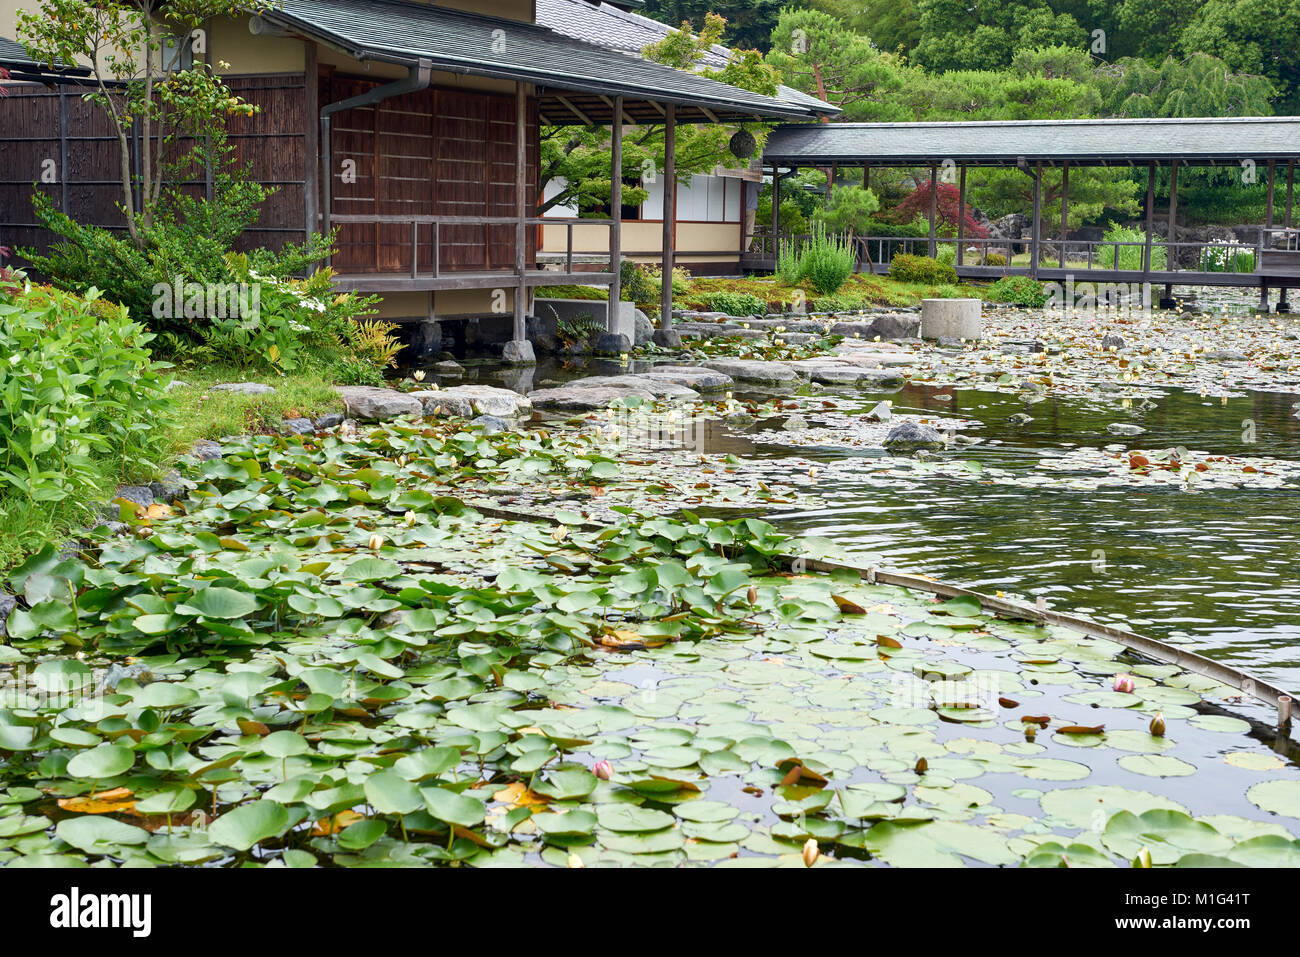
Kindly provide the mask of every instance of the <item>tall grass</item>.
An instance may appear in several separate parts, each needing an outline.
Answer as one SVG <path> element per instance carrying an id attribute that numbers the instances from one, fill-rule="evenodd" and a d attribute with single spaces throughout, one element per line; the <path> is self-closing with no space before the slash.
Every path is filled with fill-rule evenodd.
<path id="1" fill-rule="evenodd" d="M 1098 268 L 1115 268 L 1115 249 L 1119 250 L 1118 268 L 1122 270 L 1140 271 L 1143 267 L 1143 258 L 1146 235 L 1143 230 L 1132 227 L 1123 227 L 1112 222 L 1103 235 L 1104 242 L 1096 247 L 1094 263 Z M 1167 265 L 1167 251 L 1163 243 L 1152 242 L 1151 270 L 1165 270 Z M 1136 243 L 1139 245 L 1118 245 L 1123 243 Z"/>

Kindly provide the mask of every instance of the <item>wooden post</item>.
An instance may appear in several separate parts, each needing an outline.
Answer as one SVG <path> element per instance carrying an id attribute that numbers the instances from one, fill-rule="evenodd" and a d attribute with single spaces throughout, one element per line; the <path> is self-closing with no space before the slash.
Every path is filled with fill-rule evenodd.
<path id="1" fill-rule="evenodd" d="M 319 111 L 319 69 L 316 43 L 306 43 L 305 88 L 305 125 L 304 214 L 306 234 L 309 238 L 320 230 L 319 212 L 320 192 L 320 164 L 314 160 L 320 153 Z"/>
<path id="2" fill-rule="evenodd" d="M 1035 164 L 1033 179 L 1033 205 L 1031 230 L 1029 276 L 1037 278 L 1039 259 L 1039 240 L 1041 229 L 1041 209 L 1042 205 L 1041 182 L 1042 167 L 1040 162 Z"/>
<path id="3" fill-rule="evenodd" d="M 1288 171 L 1284 225 L 1288 229 L 1292 228 L 1293 205 L 1293 194 L 1295 167 L 1295 162 L 1292 160 L 1288 162 Z"/>
<path id="4" fill-rule="evenodd" d="M 68 169 L 69 159 L 69 120 L 67 108 L 66 86 L 60 84 L 58 92 L 60 116 L 60 156 L 58 174 L 61 192 L 60 210 L 66 215 L 70 215 L 69 206 L 69 173 Z"/>
<path id="5" fill-rule="evenodd" d="M 863 166 L 863 180 L 862 184 L 864 189 L 870 189 L 870 166 Z"/>
<path id="6" fill-rule="evenodd" d="M 1059 267 L 1064 270 L 1066 266 L 1066 248 L 1068 236 L 1069 190 L 1069 167 L 1068 162 L 1063 162 L 1062 167 L 1061 223 L 1060 228 L 1060 236 L 1061 246 L 1059 254 Z"/>
<path id="7" fill-rule="evenodd" d="M 1154 222 L 1154 188 L 1156 172 L 1156 166 L 1153 161 L 1148 167 L 1148 181 L 1145 199 L 1145 240 L 1143 251 L 1142 267 L 1144 276 L 1144 282 L 1149 281 L 1149 275 L 1151 268 L 1152 245 Z"/>
<path id="8" fill-rule="evenodd" d="M 1287 231 L 1286 238 L 1286 247 L 1289 251 L 1292 247 L 1292 237 L 1290 233 L 1292 226 L 1294 175 L 1294 160 L 1289 160 L 1288 165 L 1286 200 L 1284 214 L 1284 225 Z M 1291 313 L 1288 297 L 1288 287 L 1283 286 L 1280 291 L 1280 295 L 1277 309 L 1278 313 Z"/>
<path id="9" fill-rule="evenodd" d="M 776 164 L 773 168 L 773 183 L 771 240 L 773 257 L 779 256 L 781 184 L 780 166 Z"/>
<path id="10" fill-rule="evenodd" d="M 672 284 L 674 263 L 676 210 L 676 167 L 675 158 L 676 136 L 676 104 L 665 104 L 665 162 L 663 192 L 663 215 L 661 306 L 660 329 L 672 329 L 673 288 Z"/>
<path id="11" fill-rule="evenodd" d="M 964 227 L 966 196 L 966 168 L 964 164 L 960 169 L 959 176 L 959 201 L 957 235 L 956 266 L 961 268 L 964 257 Z"/>
<path id="12" fill-rule="evenodd" d="M 936 232 L 937 206 L 937 166 L 932 164 L 930 168 L 930 192 L 929 211 L 928 256 L 935 259 L 937 253 Z"/>
<path id="13" fill-rule="evenodd" d="M 1177 258 L 1175 245 L 1176 239 L 1177 194 L 1179 166 L 1178 159 L 1171 160 L 1169 210 L 1168 218 L 1167 259 L 1166 268 L 1172 271 L 1177 270 Z"/>
<path id="14" fill-rule="evenodd" d="M 614 100 L 614 114 L 611 133 L 611 215 L 610 238 L 610 267 L 613 277 L 609 291 L 609 306 L 607 314 L 607 332 L 615 332 L 615 314 L 621 299 L 621 243 L 622 203 L 623 96 L 616 96 Z M 570 237 L 568 255 L 572 256 L 572 241 Z"/>
<path id="15" fill-rule="evenodd" d="M 527 99 L 524 82 L 516 82 L 516 149 L 515 178 L 516 203 L 515 246 L 515 269 L 517 282 L 514 295 L 513 338 L 516 342 L 526 340 L 526 325 L 525 316 L 527 292 L 526 270 L 527 258 L 527 240 L 525 220 L 526 213 L 527 161 L 526 129 L 527 125 Z"/>
<path id="16" fill-rule="evenodd" d="M 1267 197 L 1266 204 L 1265 229 L 1272 229 L 1274 222 L 1275 178 L 1276 174 L 1275 161 L 1269 159 L 1268 166 Z M 1265 237 L 1265 243 L 1266 249 L 1271 241 L 1270 237 Z"/>

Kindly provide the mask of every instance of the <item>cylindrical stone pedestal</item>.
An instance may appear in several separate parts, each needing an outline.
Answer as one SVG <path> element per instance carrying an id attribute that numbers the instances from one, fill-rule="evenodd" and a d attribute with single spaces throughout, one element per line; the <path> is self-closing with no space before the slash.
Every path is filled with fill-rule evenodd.
<path id="1" fill-rule="evenodd" d="M 982 337 L 982 301 L 978 299 L 923 299 L 921 305 L 920 338 L 931 340 L 946 338 L 977 340 Z"/>

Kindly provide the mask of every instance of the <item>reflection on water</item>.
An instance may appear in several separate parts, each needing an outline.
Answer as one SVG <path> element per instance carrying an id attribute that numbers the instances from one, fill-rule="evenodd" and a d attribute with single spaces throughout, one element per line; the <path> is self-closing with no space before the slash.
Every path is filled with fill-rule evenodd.
<path id="1" fill-rule="evenodd" d="M 933 478 L 893 489 L 845 483 L 824 492 L 826 509 L 784 514 L 777 519 L 785 529 L 829 537 L 847 549 L 873 555 L 882 565 L 929 574 L 982 589 L 1046 596 L 1054 607 L 1076 611 L 1163 639 L 1187 642 L 1198 650 L 1297 687 L 1300 680 L 1300 586 L 1294 574 L 1300 557 L 1300 489 L 1243 489 L 1191 492 L 1165 488 L 1105 488 L 1087 491 L 978 485 L 970 482 Z M 1291 414 L 1295 396 L 1262 394 L 1222 402 L 1173 392 L 1143 414 L 1121 407 L 1120 400 L 1046 400 L 1028 407 L 1035 420 L 1019 428 L 1006 423 L 1007 416 L 1026 408 L 1015 396 L 971 391 L 951 392 L 951 402 L 935 402 L 933 390 L 908 388 L 895 396 L 896 410 L 954 414 L 984 422 L 985 444 L 962 450 L 961 457 L 1027 472 L 1042 451 L 1074 446 L 1184 447 L 1211 452 L 1295 458 L 1300 448 L 1300 421 Z M 1111 422 L 1131 422 L 1147 428 L 1147 434 L 1121 438 L 1105 433 Z M 1244 442 L 1246 419 L 1253 421 L 1255 443 Z"/>

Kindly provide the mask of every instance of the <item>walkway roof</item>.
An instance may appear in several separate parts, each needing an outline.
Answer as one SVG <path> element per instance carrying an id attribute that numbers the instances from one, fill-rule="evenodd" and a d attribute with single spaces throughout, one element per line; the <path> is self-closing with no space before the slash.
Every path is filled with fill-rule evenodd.
<path id="1" fill-rule="evenodd" d="M 763 157 L 770 166 L 814 166 L 832 164 L 887 166 L 921 166 L 951 161 L 959 165 L 983 166 L 1058 165 L 1065 162 L 1096 166 L 1178 162 L 1194 165 L 1236 164 L 1244 160 L 1300 160 L 1300 117 L 1252 117 L 1238 118 L 1120 119 L 894 123 L 843 123 L 778 127 L 767 139 Z"/>
<path id="2" fill-rule="evenodd" d="M 424 61 L 437 70 L 533 83 L 537 88 L 544 122 L 555 124 L 607 124 L 613 119 L 612 97 L 624 95 L 626 118 L 643 124 L 663 121 L 662 104 L 677 104 L 679 122 L 694 123 L 770 118 L 792 120 L 811 119 L 838 111 L 826 104 L 793 103 L 757 94 L 556 33 L 544 26 L 396 0 L 282 0 L 261 15 L 267 20 L 333 47 L 355 58 L 411 65 Z"/>

